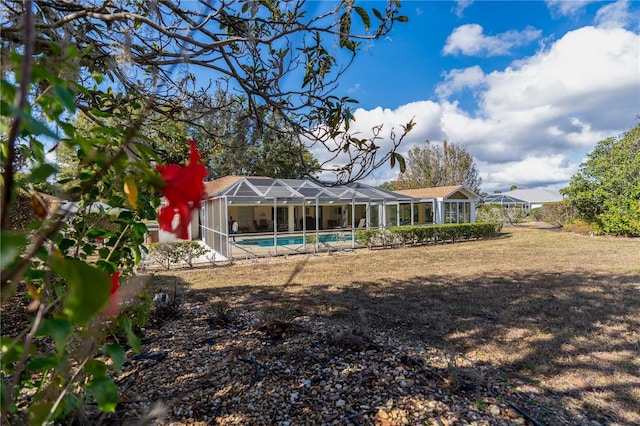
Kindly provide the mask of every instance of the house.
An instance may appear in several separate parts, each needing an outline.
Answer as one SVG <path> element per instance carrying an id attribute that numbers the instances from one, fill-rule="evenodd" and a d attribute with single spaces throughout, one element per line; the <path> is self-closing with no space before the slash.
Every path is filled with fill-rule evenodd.
<path id="1" fill-rule="evenodd" d="M 525 203 L 524 207 L 530 210 L 535 208 L 542 207 L 544 204 L 552 202 L 558 202 L 563 200 L 562 196 L 558 192 L 546 189 L 538 188 L 532 189 L 517 189 L 500 194 L 491 194 L 494 195 L 500 195 L 510 197 L 523 201 Z"/>
<path id="2" fill-rule="evenodd" d="M 397 193 L 413 197 L 420 202 L 432 202 L 433 209 L 433 223 L 441 224 L 444 223 L 460 223 L 475 222 L 476 213 L 475 209 L 477 201 L 480 201 L 480 196 L 464 186 L 459 185 L 455 186 L 449 186 L 404 190 L 396 191 Z"/>
<path id="3" fill-rule="evenodd" d="M 417 190 L 415 194 L 408 191 L 394 192 L 384 190 L 361 183 L 353 183 L 342 185 L 326 185 L 307 179 L 278 179 L 262 177 L 227 176 L 205 184 L 206 196 L 202 203 L 199 220 L 199 232 L 192 231 L 192 238 L 200 238 L 222 257 L 228 258 L 240 255 L 255 255 L 267 252 L 273 256 L 291 251 L 317 250 L 320 244 L 328 246 L 328 242 L 339 243 L 343 246 L 355 247 L 355 230 L 363 228 L 383 228 L 401 225 L 427 225 L 437 223 L 471 222 L 475 220 L 475 203 L 479 198 L 476 194 L 462 186 Z M 239 223 L 239 236 L 234 243 L 231 236 L 231 217 Z"/>

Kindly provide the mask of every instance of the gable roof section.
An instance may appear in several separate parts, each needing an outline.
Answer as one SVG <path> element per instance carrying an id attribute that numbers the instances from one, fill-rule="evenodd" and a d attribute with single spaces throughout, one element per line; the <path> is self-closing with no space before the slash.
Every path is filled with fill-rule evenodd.
<path id="1" fill-rule="evenodd" d="M 455 185 L 451 186 L 446 186 L 414 189 L 394 191 L 394 192 L 416 198 L 430 198 L 435 199 L 442 198 L 446 198 L 458 191 L 461 191 L 468 195 L 470 199 L 475 200 L 479 199 L 479 196 L 462 185 Z"/>
<path id="2" fill-rule="evenodd" d="M 213 197 L 214 196 L 246 177 L 241 176 L 237 176 L 231 175 L 229 176 L 225 176 L 221 178 L 211 181 L 205 183 L 205 198 Z"/>

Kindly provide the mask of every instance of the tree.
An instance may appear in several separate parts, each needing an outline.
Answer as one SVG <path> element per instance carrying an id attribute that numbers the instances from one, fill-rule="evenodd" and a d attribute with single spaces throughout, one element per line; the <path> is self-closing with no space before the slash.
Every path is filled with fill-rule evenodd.
<path id="1" fill-rule="evenodd" d="M 587 156 L 587 160 L 581 165 L 578 173 L 572 177 L 569 186 L 561 190 L 568 204 L 576 210 L 579 217 L 596 226 L 600 231 L 608 234 L 640 236 L 640 124 L 616 138 L 611 137 L 599 142 L 593 151 Z"/>
<path id="2" fill-rule="evenodd" d="M 108 112 L 119 113 L 134 105 L 146 105 L 156 113 L 149 115 L 141 128 L 148 128 L 168 120 L 187 123 L 203 132 L 219 145 L 228 144 L 229 128 L 205 126 L 204 122 L 225 106 L 220 97 L 210 96 L 212 90 L 242 95 L 243 109 L 257 121 L 269 116 L 265 111 L 272 111 L 288 123 L 284 131 L 293 133 L 300 149 L 323 148 L 330 153 L 319 168 L 333 172 L 339 181 L 360 179 L 391 158 L 402 138 L 390 129 L 388 139 L 392 142 L 390 151 L 382 154 L 375 142 L 381 135 L 358 138 L 348 132 L 353 117 L 350 105 L 356 100 L 335 95 L 338 79 L 348 68 L 365 42 L 385 37 L 396 22 L 405 22 L 407 18 L 399 14 L 399 0 L 389 0 L 384 11 L 373 8 L 368 11 L 351 0 L 335 4 L 321 3 L 323 10 L 311 15 L 306 0 L 288 1 L 273 0 L 245 2 L 224 0 L 220 2 L 130 1 L 117 2 L 51 1 L 30 2 L 5 0 L 1 27 L 3 72 L 10 69 L 8 57 L 24 45 L 22 18 L 26 7 L 34 7 L 33 61 L 48 70 L 62 69 L 67 51 L 78 51 L 71 68 L 65 68 L 65 76 L 76 81 L 84 90 L 74 89 L 74 101 L 80 112 L 95 117 Z M 100 74 L 102 80 L 95 85 L 90 76 Z M 406 132 L 410 127 L 409 123 L 403 127 Z M 47 90 L 45 84 L 37 90 Z"/>
<path id="3" fill-rule="evenodd" d="M 464 185 L 479 194 L 482 181 L 471 154 L 457 144 L 444 141 L 442 145 L 434 144 L 427 140 L 424 147 L 415 146 L 407 153 L 406 171 L 399 174 L 397 179 L 386 186 L 396 190 L 455 185 Z"/>
<path id="4" fill-rule="evenodd" d="M 161 229 L 185 236 L 193 213 L 203 197 L 206 171 L 195 141 L 181 141 L 182 131 L 206 130 L 198 119 L 209 116 L 223 105 L 209 102 L 208 88 L 194 88 L 191 67 L 206 68 L 221 87 L 245 94 L 244 108 L 258 121 L 271 115 L 286 120 L 285 131 L 312 143 L 326 143 L 330 152 L 350 154 L 351 164 L 366 165 L 359 170 L 349 166 L 336 171 L 341 178 L 362 176 L 389 158 L 396 160 L 393 151 L 379 157 L 373 139 L 358 139 L 349 135 L 350 99 L 334 97 L 335 81 L 345 69 L 330 52 L 334 41 L 353 57 L 361 40 L 379 38 L 388 32 L 395 21 L 405 20 L 397 15 L 399 3 L 391 0 L 385 12 L 373 11 L 380 24 L 372 32 L 369 14 L 350 0 L 341 3 L 337 8 L 317 17 L 307 15 L 302 2 L 218 2 L 215 8 L 207 3 L 183 2 L 192 9 L 182 9 L 171 0 L 105 2 L 4 0 L 0 25 L 0 126 L 2 130 L 0 226 L 0 288 L 3 303 L 11 303 L 19 285 L 31 302 L 21 312 L 27 320 L 24 329 L 3 336 L 0 363 L 0 418 L 12 424 L 86 423 L 87 417 L 72 418 L 73 412 L 90 403 L 102 411 L 115 411 L 118 399 L 117 386 L 110 376 L 124 365 L 127 354 L 121 343 L 139 353 L 140 343 L 131 326 L 137 312 L 118 311 L 119 288 L 130 284 L 143 255 L 147 221 L 157 218 Z M 75 202 L 62 210 L 39 202 L 35 189 L 50 183 L 64 184 L 49 154 L 62 145 L 67 148 L 68 177 Z M 34 216 L 26 228 L 14 229 L 9 218 L 19 192 L 25 190 Z M 153 143 L 167 134 L 176 144 L 174 151 Z M 351 18 L 360 19 L 363 35 L 352 34 Z M 222 141 L 227 129 L 209 135 L 212 141 Z M 166 164 L 167 157 L 188 156 L 188 160 Z M 163 194 L 169 203 L 159 209 L 159 194 Z M 114 340 L 106 339 L 113 329 L 119 330 Z M 391 137 L 395 148 L 402 141 Z M 81 129 L 79 116 L 87 120 Z M 104 218 L 102 225 L 91 219 Z M 125 290 L 136 295 L 134 286 Z"/>
<path id="5" fill-rule="evenodd" d="M 307 148 L 303 146 L 294 129 L 286 120 L 273 111 L 263 111 L 264 116 L 257 120 L 247 111 L 241 98 L 233 97 L 223 93 L 218 93 L 219 103 L 225 106 L 217 110 L 212 117 L 201 119 L 201 124 L 208 132 L 194 130 L 203 158 L 209 169 L 208 179 L 214 179 L 228 175 L 267 176 L 277 178 L 302 178 L 318 170 L 319 164 Z M 220 145 L 208 135 L 219 132 L 220 128 L 228 129 L 225 137 L 226 143 Z"/>

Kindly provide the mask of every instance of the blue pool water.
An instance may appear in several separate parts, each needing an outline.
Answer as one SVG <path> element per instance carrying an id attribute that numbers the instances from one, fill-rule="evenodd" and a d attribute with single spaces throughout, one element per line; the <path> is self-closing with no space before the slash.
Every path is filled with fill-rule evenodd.
<path id="1" fill-rule="evenodd" d="M 237 241 L 237 244 L 242 245 L 256 245 L 262 247 L 272 247 L 274 244 L 274 237 L 260 237 L 258 238 L 249 238 Z M 344 234 L 338 237 L 336 234 L 319 234 L 319 241 L 328 243 L 342 241 L 351 241 L 351 234 Z M 303 236 L 286 236 L 277 238 L 277 246 L 290 245 L 303 245 Z"/>

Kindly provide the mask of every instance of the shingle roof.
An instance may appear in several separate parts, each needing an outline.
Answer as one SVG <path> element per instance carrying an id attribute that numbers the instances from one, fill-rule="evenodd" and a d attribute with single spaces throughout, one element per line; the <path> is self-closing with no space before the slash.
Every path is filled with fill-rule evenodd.
<path id="1" fill-rule="evenodd" d="M 456 185 L 452 186 L 444 186 L 440 187 L 424 188 L 393 191 L 398 193 L 416 198 L 442 198 L 454 192 L 463 187 L 460 185 Z"/>
<path id="2" fill-rule="evenodd" d="M 214 195 L 232 185 L 238 181 L 246 177 L 240 176 L 229 175 L 215 180 L 204 183 L 205 187 L 205 198 L 214 196 Z M 258 178 L 264 178 L 262 177 L 255 177 Z"/>

